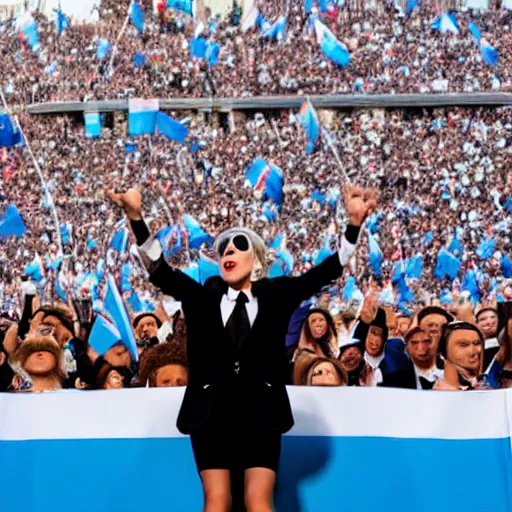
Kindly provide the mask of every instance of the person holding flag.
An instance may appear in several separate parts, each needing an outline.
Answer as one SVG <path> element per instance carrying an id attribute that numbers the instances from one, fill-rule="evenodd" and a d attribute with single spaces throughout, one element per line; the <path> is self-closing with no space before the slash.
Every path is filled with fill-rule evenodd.
<path id="1" fill-rule="evenodd" d="M 221 233 L 213 243 L 222 275 L 209 278 L 203 286 L 165 262 L 159 240 L 151 236 L 142 214 L 142 197 L 140 192 L 133 188 L 124 193 L 106 192 L 110 199 L 126 213 L 136 237 L 139 255 L 150 276 L 150 281 L 165 293 L 180 301 L 187 321 L 187 352 L 189 364 L 189 381 L 177 422 L 178 429 L 185 434 L 190 434 L 196 465 L 201 478 L 205 497 L 204 512 L 229 511 L 231 504 L 231 473 L 245 472 L 245 499 L 248 510 L 271 511 L 273 493 L 281 448 L 281 436 L 293 426 L 294 422 L 285 384 L 287 375 L 285 339 L 290 318 L 301 303 L 341 276 L 356 248 L 360 230 L 367 217 L 377 206 L 378 193 L 373 190 L 347 186 L 344 200 L 348 221 L 345 233 L 341 238 L 339 250 L 316 267 L 298 277 L 283 277 L 266 279 L 266 247 L 262 239 L 250 229 L 236 227 Z"/>

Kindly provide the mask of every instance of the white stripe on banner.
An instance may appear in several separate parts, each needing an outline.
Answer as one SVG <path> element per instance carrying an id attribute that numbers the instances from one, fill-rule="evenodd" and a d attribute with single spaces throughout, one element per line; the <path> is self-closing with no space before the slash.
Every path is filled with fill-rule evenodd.
<path id="1" fill-rule="evenodd" d="M 293 436 L 368 437 L 460 440 L 479 439 L 505 439 L 511 435 L 510 426 L 512 415 L 512 390 L 483 392 L 428 392 L 372 388 L 329 388 L 295 387 L 289 389 L 296 425 L 289 434 Z M 129 439 L 182 437 L 175 425 L 184 390 L 175 388 L 161 389 L 139 389 L 111 391 L 69 391 L 41 394 L 0 394 L 0 440 Z"/>
<path id="2" fill-rule="evenodd" d="M 130 98 L 128 103 L 129 103 L 129 113 L 152 112 L 159 112 L 159 99 L 148 99 Z"/>

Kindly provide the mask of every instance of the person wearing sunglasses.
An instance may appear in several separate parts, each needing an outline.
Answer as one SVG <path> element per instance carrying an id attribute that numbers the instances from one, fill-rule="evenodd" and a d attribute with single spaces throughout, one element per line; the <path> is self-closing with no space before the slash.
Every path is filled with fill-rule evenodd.
<path id="1" fill-rule="evenodd" d="M 316 294 L 340 276 L 355 251 L 361 225 L 377 204 L 378 194 L 372 190 L 347 186 L 344 196 L 348 224 L 337 252 L 301 276 L 265 279 L 267 267 L 266 245 L 257 234 L 246 228 L 232 228 L 220 234 L 214 244 L 221 275 L 209 278 L 203 286 L 164 261 L 160 243 L 150 232 L 142 216 L 142 195 L 136 188 L 123 193 L 106 192 L 110 199 L 123 209 L 129 220 L 137 241 L 139 255 L 150 276 L 150 281 L 164 293 L 181 302 L 187 325 L 187 352 L 189 367 L 189 380 L 177 421 L 178 430 L 190 435 L 194 456 L 203 487 L 205 500 L 204 512 L 222 512 L 231 510 L 231 475 L 244 475 L 246 509 L 270 512 L 281 447 L 281 435 L 293 427 L 294 421 L 285 385 L 288 377 L 288 367 L 285 340 L 290 318 L 300 303 Z"/>

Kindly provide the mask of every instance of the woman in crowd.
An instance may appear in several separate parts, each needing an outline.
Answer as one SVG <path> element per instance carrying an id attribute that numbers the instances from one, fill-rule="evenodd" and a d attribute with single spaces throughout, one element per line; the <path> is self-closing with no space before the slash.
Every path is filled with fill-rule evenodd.
<path id="1" fill-rule="evenodd" d="M 348 380 L 346 374 L 339 361 L 333 358 L 315 355 L 310 353 L 302 352 L 295 361 L 293 384 L 303 386 L 342 386 L 347 385 Z"/>
<path id="2" fill-rule="evenodd" d="M 300 336 L 298 343 L 290 348 L 292 372 L 293 372 L 293 366 L 298 357 L 304 352 L 310 355 L 312 354 L 329 358 L 334 358 L 338 356 L 337 337 L 336 330 L 333 319 L 329 312 L 322 308 L 315 307 L 308 310 L 307 316 L 304 320 Z"/>
<path id="3" fill-rule="evenodd" d="M 64 383 L 68 376 L 66 370 L 64 350 L 55 339 L 52 335 L 40 335 L 35 333 L 27 336 L 23 342 L 19 346 L 12 357 L 12 361 L 17 377 L 18 387 L 20 391 L 42 392 L 59 390 L 63 388 Z"/>
<path id="4" fill-rule="evenodd" d="M 245 471 L 245 503 L 250 511 L 270 512 L 281 447 L 281 436 L 293 426 L 293 418 L 283 375 L 286 358 L 285 337 L 291 316 L 299 304 L 342 275 L 343 269 L 355 251 L 360 228 L 371 210 L 376 207 L 377 194 L 372 190 L 347 187 L 344 200 L 348 218 L 348 226 L 342 238 L 339 251 L 302 276 L 266 279 L 266 246 L 259 236 L 245 228 L 233 228 L 220 234 L 213 245 L 218 257 L 221 276 L 209 278 L 203 286 L 164 262 L 160 241 L 151 237 L 142 215 L 142 196 L 136 188 L 120 194 L 109 191 L 108 195 L 126 214 L 136 237 L 140 256 L 150 275 L 150 280 L 166 294 L 180 300 L 187 323 L 187 351 L 189 366 L 189 381 L 177 423 L 181 432 L 191 435 L 192 446 L 205 497 L 205 512 L 227 512 L 231 506 L 230 471 Z"/>

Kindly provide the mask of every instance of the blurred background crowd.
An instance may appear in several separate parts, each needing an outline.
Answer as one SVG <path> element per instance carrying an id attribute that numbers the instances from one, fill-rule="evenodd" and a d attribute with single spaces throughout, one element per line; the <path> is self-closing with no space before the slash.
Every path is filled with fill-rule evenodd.
<path id="1" fill-rule="evenodd" d="M 247 113 L 174 113 L 188 129 L 186 144 L 158 135 L 128 136 L 128 116 L 122 112 L 101 114 L 101 137 L 86 138 L 82 115 L 33 116 L 23 109 L 28 103 L 140 97 L 236 97 L 292 94 L 473 92 L 510 89 L 510 11 L 499 8 L 481 12 L 457 12 L 460 34 L 441 34 L 430 27 L 433 19 L 442 13 L 426 4 L 410 10 L 383 2 L 367 13 L 338 5 L 325 12 L 302 2 L 262 2 L 259 14 L 271 22 L 286 15 L 286 36 L 282 42 L 262 37 L 258 27 L 244 31 L 238 6 L 227 19 L 210 19 L 198 29 L 186 14 L 162 7 L 152 16 L 147 9 L 143 35 L 129 25 L 113 58 L 98 59 L 97 41 L 105 39 L 113 44 L 126 18 L 129 1 L 102 2 L 97 23 L 72 24 L 57 35 L 54 21 L 34 12 L 41 50 L 34 52 L 11 30 L 12 20 L 3 24 L 1 85 L 29 143 L 0 149 L 0 213 L 5 221 L 9 205 L 15 205 L 26 229 L 16 236 L 2 236 L 5 225 L 0 220 L 0 390 L 104 389 L 187 384 L 186 323 L 175 300 L 162 296 L 149 282 L 135 255 L 134 237 L 105 196 L 105 189 L 141 188 L 151 231 L 159 234 L 168 262 L 200 282 L 216 272 L 210 239 L 230 226 L 243 225 L 255 229 L 269 246 L 270 276 L 297 275 L 317 265 L 334 249 L 344 222 L 343 185 L 346 181 L 380 190 L 380 204 L 361 234 L 358 251 L 340 281 L 302 306 L 292 320 L 287 341 L 289 360 L 282 377 L 288 384 L 394 386 L 418 389 L 506 388 L 512 374 L 512 332 L 506 303 L 512 300 L 512 172 L 512 110 L 508 107 L 317 110 L 323 133 L 313 152 L 306 151 L 308 139 L 297 110 L 265 110 Z M 90 330 L 106 311 L 103 304 L 108 274 L 113 275 L 127 309 L 136 341 L 131 346 L 123 332 L 109 343 Z M 282 201 L 271 201 L 248 184 L 246 172 L 259 157 L 282 172 Z M 321 51 L 311 30 L 310 16 L 318 16 L 349 49 L 351 61 L 347 68 L 334 65 Z M 216 65 L 189 55 L 194 30 L 221 47 Z M 499 54 L 498 64 L 489 67 L 467 28 L 472 19 Z M 458 319 L 467 329 L 442 329 Z M 134 65 L 134 55 L 142 56 L 143 65 Z"/>
<path id="2" fill-rule="evenodd" d="M 502 8 L 456 11 L 457 34 L 437 31 L 430 25 L 442 12 L 439 4 L 424 2 L 401 7 L 385 0 L 344 5 L 340 2 L 267 1 L 260 4 L 260 22 L 246 31 L 238 4 L 230 16 L 209 18 L 207 8 L 201 22 L 191 23 L 189 14 L 165 7 L 165 1 L 159 2 L 157 16 L 147 9 L 143 35 L 133 25 L 128 26 L 114 53 L 113 48 L 125 20 L 129 4 L 129 0 L 105 1 L 101 3 L 99 20 L 94 23 L 73 23 L 60 34 L 56 33 L 54 20 L 35 12 L 40 50 L 36 54 L 19 40 L 9 21 L 3 23 L 0 35 L 4 79 L 7 93 L 14 104 L 54 101 L 68 101 L 136 97 L 238 97 L 298 94 L 476 92 L 494 90 L 511 91 L 511 12 Z M 316 11 L 324 23 L 347 49 L 352 60 L 346 69 L 336 65 L 321 51 L 310 19 Z M 215 58 L 202 60 L 192 57 L 192 40 L 203 37 L 218 45 L 219 53 Z M 487 64 L 469 26 L 473 22 L 478 28 L 479 36 L 497 51 L 499 58 L 494 65 Z M 266 28 L 281 17 L 286 20 L 281 36 L 262 37 Z M 97 49 L 104 42 L 109 44 L 104 53 Z M 324 13 L 316 6 L 325 6 Z"/>

